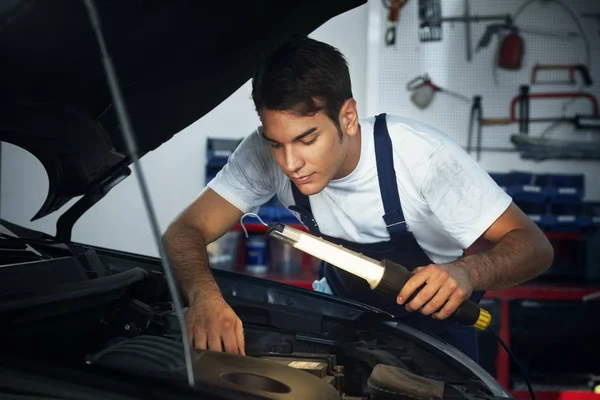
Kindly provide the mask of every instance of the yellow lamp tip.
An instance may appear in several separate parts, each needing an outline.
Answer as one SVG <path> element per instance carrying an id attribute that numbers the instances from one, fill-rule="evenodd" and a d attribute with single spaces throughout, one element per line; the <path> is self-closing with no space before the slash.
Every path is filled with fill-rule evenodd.
<path id="1" fill-rule="evenodd" d="M 485 330 L 491 323 L 491 315 L 488 311 L 484 309 L 480 309 L 480 313 L 478 319 L 473 326 L 477 329 L 481 330 Z"/>

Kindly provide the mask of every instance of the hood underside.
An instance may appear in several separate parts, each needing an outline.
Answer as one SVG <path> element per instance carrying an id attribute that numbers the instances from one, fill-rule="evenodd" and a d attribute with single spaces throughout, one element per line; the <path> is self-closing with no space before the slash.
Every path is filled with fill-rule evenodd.
<path id="1" fill-rule="evenodd" d="M 292 34 L 308 35 L 330 18 L 363 4 L 366 0 L 285 2 L 270 0 L 254 1 L 96 0 L 106 45 L 113 61 L 136 136 L 141 156 L 154 149 L 210 111 L 251 78 L 263 58 L 283 39 Z M 14 144 L 32 153 L 43 165 L 49 177 L 49 191 L 45 202 L 33 219 L 41 218 L 57 210 L 72 198 L 105 186 L 104 195 L 116 178 L 128 176 L 130 162 L 121 134 L 106 79 L 99 48 L 83 1 L 66 0 L 56 1 L 9 0 L 0 4 L 0 89 L 4 95 L 0 98 L 0 140 Z"/>

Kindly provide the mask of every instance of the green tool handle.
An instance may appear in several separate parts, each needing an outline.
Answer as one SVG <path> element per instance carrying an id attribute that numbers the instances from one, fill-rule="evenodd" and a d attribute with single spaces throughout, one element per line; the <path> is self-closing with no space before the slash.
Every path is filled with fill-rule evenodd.
<path id="1" fill-rule="evenodd" d="M 384 268 L 384 273 L 378 285 L 372 290 L 384 296 L 396 298 L 401 290 L 413 274 L 406 267 L 388 260 L 383 260 L 382 265 Z M 489 313 L 471 300 L 467 300 L 460 305 L 450 318 L 460 323 L 473 326 L 483 331 L 488 326 L 491 321 L 491 317 Z M 405 303 L 410 302 L 420 291 L 426 285 L 422 285 L 407 299 Z"/>

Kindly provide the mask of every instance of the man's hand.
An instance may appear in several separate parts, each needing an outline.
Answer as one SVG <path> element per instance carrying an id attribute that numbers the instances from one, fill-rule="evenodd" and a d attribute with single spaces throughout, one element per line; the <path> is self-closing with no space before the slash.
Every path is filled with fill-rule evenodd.
<path id="1" fill-rule="evenodd" d="M 431 264 L 427 266 L 416 268 L 413 275 L 407 282 L 399 294 L 397 300 L 398 304 L 405 304 L 406 300 L 420 287 L 424 285 L 417 295 L 409 302 L 405 306 L 408 311 L 418 311 L 425 315 L 432 315 L 433 318 L 442 320 L 447 318 L 453 314 L 462 303 L 470 297 L 473 291 L 473 286 L 469 277 L 468 271 L 455 263 L 441 265 Z"/>
<path id="2" fill-rule="evenodd" d="M 242 322 L 232 309 L 221 296 L 212 296 L 208 297 L 196 296 L 190 303 L 186 316 L 190 338 L 194 348 L 201 349 L 207 349 L 213 351 L 224 351 L 229 353 L 245 355 L 245 346 Z"/>

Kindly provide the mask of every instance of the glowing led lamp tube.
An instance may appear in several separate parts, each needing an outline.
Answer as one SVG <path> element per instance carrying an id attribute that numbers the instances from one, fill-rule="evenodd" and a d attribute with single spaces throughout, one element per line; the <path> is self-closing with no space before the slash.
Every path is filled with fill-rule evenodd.
<path id="1" fill-rule="evenodd" d="M 289 244 L 295 248 L 337 267 L 365 280 L 373 291 L 383 296 L 395 299 L 403 287 L 413 274 L 404 267 L 389 260 L 378 261 L 348 249 L 289 226 L 277 222 L 268 225 L 268 235 Z M 491 322 L 491 316 L 488 311 L 481 309 L 477 303 L 467 300 L 459 306 L 451 318 L 460 323 L 473 326 L 480 330 L 485 330 Z M 422 287 L 416 290 L 405 302 L 409 303 L 419 292 Z"/>
<path id="2" fill-rule="evenodd" d="M 291 245 L 295 248 L 346 271 L 367 281 L 373 290 L 380 282 L 385 270 L 378 261 L 363 255 L 309 234 L 289 226 L 284 225 L 280 223 L 274 223 L 269 228 L 269 235 Z"/>

